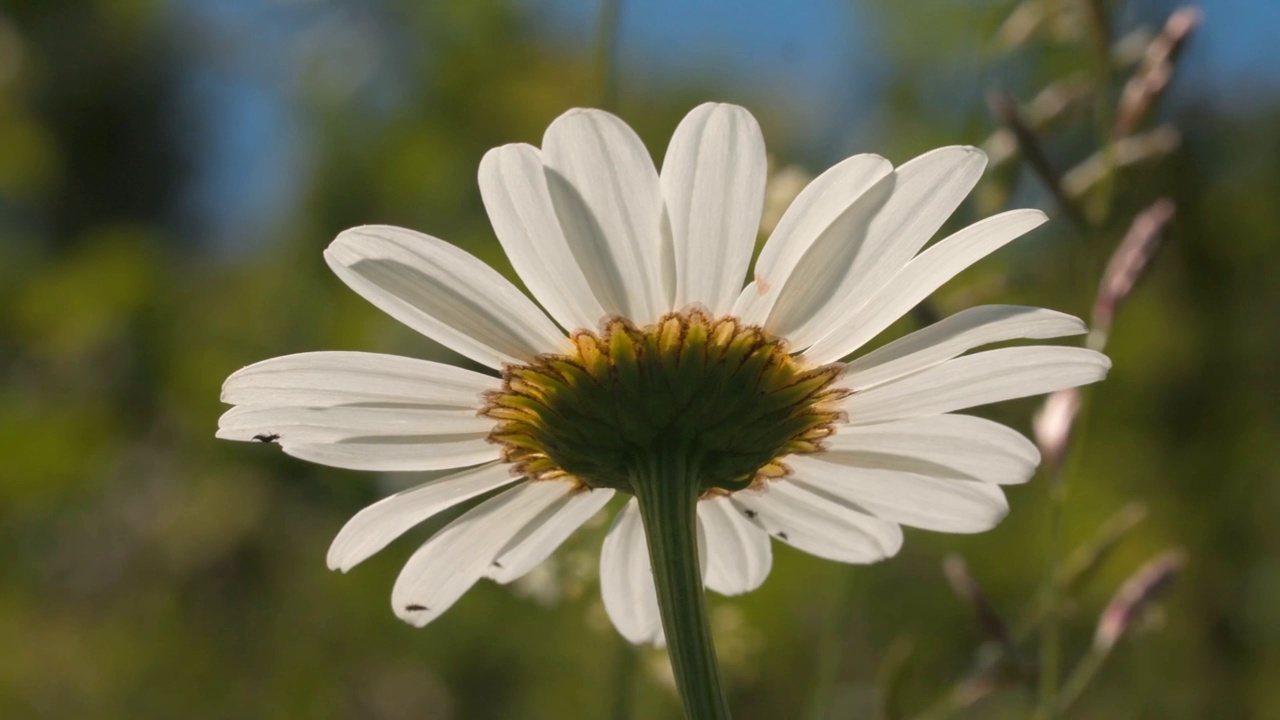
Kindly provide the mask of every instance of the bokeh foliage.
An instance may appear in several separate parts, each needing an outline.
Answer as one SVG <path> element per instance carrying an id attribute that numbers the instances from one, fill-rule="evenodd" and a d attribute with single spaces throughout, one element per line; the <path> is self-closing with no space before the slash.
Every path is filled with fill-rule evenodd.
<path id="1" fill-rule="evenodd" d="M 533 141 L 560 111 L 598 99 L 593 55 L 540 34 L 536 4 L 499 2 L 248 3 L 222 27 L 188 4 L 138 0 L 11 0 L 0 9 L 0 535 L 8 551 L 0 583 L 0 716 L 20 718 L 604 718 L 630 686 L 635 717 L 676 717 L 661 653 L 629 653 L 607 622 L 592 583 L 602 526 L 581 533 L 558 554 L 548 583 L 517 592 L 483 583 L 428 629 L 414 631 L 390 614 L 389 587 L 414 543 L 403 540 L 346 577 L 324 569 L 324 552 L 335 531 L 357 509 L 416 477 L 381 477 L 302 464 L 266 447 L 214 442 L 220 381 L 258 358 L 315 349 L 375 350 L 460 361 L 371 308 L 326 271 L 319 253 L 339 229 L 372 221 L 415 227 L 455 242 L 511 275 L 484 216 L 473 176 L 482 152 L 502 142 Z M 1242 111 L 1180 88 L 1162 117 L 1183 131 L 1180 151 L 1124 175 L 1115 187 L 1110 221 L 1086 234 L 1062 220 L 967 273 L 935 300 L 944 313 L 984 301 L 1021 302 L 1087 314 L 1099 271 L 1133 214 L 1158 192 L 1179 204 L 1168 248 L 1117 322 L 1110 346 L 1115 371 L 1092 393 L 1071 482 L 1066 538 L 1075 545 L 1126 502 L 1146 502 L 1150 516 L 1078 595 L 1064 629 L 1067 662 L 1081 653 L 1112 590 L 1148 556 L 1171 545 L 1186 549 L 1190 564 L 1157 629 L 1125 642 L 1074 714 L 1079 718 L 1268 718 L 1280 704 L 1280 523 L 1280 412 L 1280 291 L 1274 283 L 1280 222 L 1280 109 L 1262 102 Z M 760 592 L 712 605 L 737 718 L 804 717 L 816 687 L 830 679 L 832 718 L 869 716 L 878 666 L 909 638 L 912 650 L 894 701 L 909 715 L 926 707 L 970 664 L 981 637 L 970 610 L 952 596 L 938 567 L 946 552 L 963 553 L 997 608 L 1013 616 L 1043 578 L 1046 504 L 1042 481 L 1009 491 L 1013 512 L 1000 528 L 973 538 L 910 532 L 902 555 L 877 567 L 842 567 L 778 547 L 774 572 Z M 1088 72 L 1091 60 L 1061 38 L 996 55 L 990 41 L 1012 4 L 875 4 L 875 18 L 887 28 L 876 147 L 896 162 L 937 144 L 982 141 L 994 127 L 982 98 L 995 85 L 1024 100 L 1064 72 Z M 297 66 L 285 75 L 265 71 L 294 118 L 300 191 L 248 237 L 219 237 L 190 199 L 211 118 L 192 112 L 190 84 L 211 55 L 245 73 L 283 57 Z M 803 110 L 742 86 L 682 83 L 627 67 L 618 109 L 659 155 L 682 112 L 707 97 L 740 100 L 757 112 L 780 165 L 799 149 L 830 164 L 840 155 L 793 134 Z M 278 24 L 290 52 L 258 58 L 237 40 L 235 20 Z M 972 718 L 1026 717 L 1028 694 L 1014 689 L 974 708 Z M 1051 205 L 1026 171 L 994 175 L 1021 201 Z M 1063 163 L 1089 148 L 1088 124 L 1047 147 Z M 1034 403 L 1026 400 L 989 413 L 1025 431 Z M 439 518 L 413 534 L 422 539 L 448 519 Z"/>

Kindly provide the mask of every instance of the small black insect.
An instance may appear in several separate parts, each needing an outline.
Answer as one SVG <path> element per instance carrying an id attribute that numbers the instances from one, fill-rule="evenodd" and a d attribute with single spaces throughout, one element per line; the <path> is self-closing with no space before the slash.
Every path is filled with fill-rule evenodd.
<path id="1" fill-rule="evenodd" d="M 429 611 L 428 607 L 418 604 L 412 604 L 405 606 L 405 610 L 409 612 L 414 612 Z"/>
<path id="2" fill-rule="evenodd" d="M 786 532 L 778 532 L 776 535 L 777 538 L 786 542 L 789 538 Z"/>
<path id="3" fill-rule="evenodd" d="M 252 440 L 264 443 L 273 443 L 279 440 L 280 435 L 276 433 L 272 433 L 270 434 L 258 434 L 253 436 Z"/>
<path id="4" fill-rule="evenodd" d="M 758 514 L 755 510 L 750 509 L 746 509 L 744 512 L 745 516 L 750 519 L 755 519 Z"/>

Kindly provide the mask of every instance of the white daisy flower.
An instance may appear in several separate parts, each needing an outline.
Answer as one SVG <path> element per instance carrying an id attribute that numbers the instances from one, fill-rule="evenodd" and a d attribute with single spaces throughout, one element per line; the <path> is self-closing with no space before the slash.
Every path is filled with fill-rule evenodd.
<path id="1" fill-rule="evenodd" d="M 337 467 L 375 471 L 459 470 L 387 498 L 358 513 L 339 533 L 328 553 L 329 566 L 346 572 L 416 525 L 462 502 L 499 490 L 430 538 L 412 555 L 391 592 L 395 614 L 417 626 L 435 619 L 482 577 L 506 584 L 533 569 L 619 492 L 629 498 L 610 526 L 601 554 L 601 593 L 610 618 L 628 641 L 661 644 L 665 638 L 651 562 L 669 568 L 682 526 L 697 531 L 702 583 L 727 596 L 756 589 L 771 571 L 771 538 L 835 562 L 870 563 L 896 554 L 904 526 L 968 534 L 993 528 L 1009 509 L 999 485 L 1027 481 L 1040 461 L 1035 445 L 1003 425 L 953 411 L 1099 381 L 1110 366 L 1105 355 L 1075 347 L 1027 346 L 964 354 L 985 343 L 1083 334 L 1082 321 L 1051 310 L 1003 305 L 973 307 L 846 362 L 851 355 L 957 273 L 1045 221 L 1039 210 L 1014 210 L 983 220 L 921 250 L 978 181 L 987 160 L 975 147 L 942 147 L 895 168 L 879 155 L 854 155 L 806 186 L 779 220 L 743 288 L 759 225 L 766 173 L 764 142 L 753 116 L 738 106 L 705 103 L 679 124 L 659 172 L 638 136 L 619 118 L 598 110 L 572 110 L 550 124 L 540 148 L 518 143 L 491 150 L 480 163 L 479 188 L 498 238 L 534 301 L 474 256 L 437 238 L 397 227 L 365 226 L 342 232 L 324 254 L 328 264 L 354 291 L 410 327 L 494 371 L 489 375 L 430 361 L 362 352 L 314 352 L 271 359 L 242 369 L 226 380 L 222 400 L 235 406 L 220 418 L 218 437 L 276 442 L 290 456 Z M 646 545 L 654 527 L 676 539 Z M 680 602 L 678 586 L 663 602 Z"/>

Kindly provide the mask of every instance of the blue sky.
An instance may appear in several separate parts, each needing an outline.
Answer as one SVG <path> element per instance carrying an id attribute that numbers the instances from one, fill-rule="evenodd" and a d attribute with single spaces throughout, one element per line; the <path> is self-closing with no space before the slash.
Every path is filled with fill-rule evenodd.
<path id="1" fill-rule="evenodd" d="M 773 0 L 708 1 L 650 0 L 643 2 L 622 0 L 621 59 L 624 73 L 627 67 L 672 73 L 694 68 L 772 85 L 796 87 L 816 97 L 857 75 L 857 68 L 870 66 L 874 51 L 865 32 L 866 25 L 855 3 L 839 0 L 807 0 L 803 2 L 777 2 Z M 590 0 L 525 0 L 524 4 L 557 36 L 588 42 L 592 41 L 599 4 Z"/>
<path id="2" fill-rule="evenodd" d="M 875 101 L 879 29 L 872 4 L 841 0 L 737 0 L 623 0 L 620 61 L 622 80 L 641 67 L 646 75 L 677 77 L 693 72 L 726 80 L 723 100 L 746 99 L 750 88 L 802 108 L 817 145 L 837 146 L 858 132 L 868 113 L 858 111 Z M 194 74 L 191 90 L 192 111 L 205 118 L 210 135 L 191 203 L 221 245 L 251 244 L 280 206 L 293 198 L 299 161 L 286 100 L 280 88 L 288 84 L 290 60 L 279 51 L 281 37 L 298 29 L 288 18 L 311 3 L 270 0 L 181 0 L 180 7 L 234 37 L 239 63 L 213 57 Z M 1202 4 L 1206 21 L 1186 53 L 1187 72 L 1178 82 L 1218 105 L 1274 105 L 1280 101 L 1280 60 L 1273 46 L 1280 29 L 1280 0 L 1208 0 Z M 599 4 L 596 0 L 518 0 L 550 40 L 591 53 Z M 1139 0 L 1142 10 L 1161 7 L 1153 0 Z M 255 72 L 243 72 L 248 56 Z M 262 71 L 278 63 L 277 72 Z"/>
<path id="3" fill-rule="evenodd" d="M 742 78 L 758 78 L 790 88 L 823 105 L 839 106 L 838 98 L 866 90 L 876 62 L 878 30 L 873 3 L 852 0 L 742 1 L 709 0 L 623 0 L 623 63 L 671 69 L 711 66 Z M 1280 33 L 1280 0 L 1205 0 L 1199 3 L 1206 20 L 1186 52 L 1186 82 L 1211 90 L 1224 103 L 1274 102 L 1280 91 L 1280 55 L 1274 46 Z M 590 43 L 599 4 L 596 0 L 524 0 L 524 5 L 547 19 L 550 30 L 558 35 Z M 1163 15 L 1159 8 L 1177 5 L 1153 0 L 1127 3 L 1132 11 Z"/>

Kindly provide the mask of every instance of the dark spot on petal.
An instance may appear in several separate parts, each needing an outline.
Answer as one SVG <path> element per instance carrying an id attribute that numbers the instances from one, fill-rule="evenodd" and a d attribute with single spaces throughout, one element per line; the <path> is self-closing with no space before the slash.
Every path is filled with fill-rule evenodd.
<path id="1" fill-rule="evenodd" d="M 504 567 L 499 561 L 495 560 L 492 563 L 493 566 L 501 569 L 502 568 Z"/>
<path id="2" fill-rule="evenodd" d="M 429 608 L 423 605 L 417 604 L 411 604 L 404 607 L 407 612 L 414 612 L 429 611 Z"/>
<path id="3" fill-rule="evenodd" d="M 280 435 L 276 433 L 271 433 L 269 434 L 258 434 L 253 436 L 252 440 L 265 443 L 273 443 L 279 440 Z"/>
<path id="4" fill-rule="evenodd" d="M 745 509 L 744 512 L 745 516 L 750 519 L 755 519 L 759 513 L 751 509 Z"/>
<path id="5" fill-rule="evenodd" d="M 778 532 L 776 535 L 777 538 L 786 542 L 789 538 L 786 532 Z"/>

